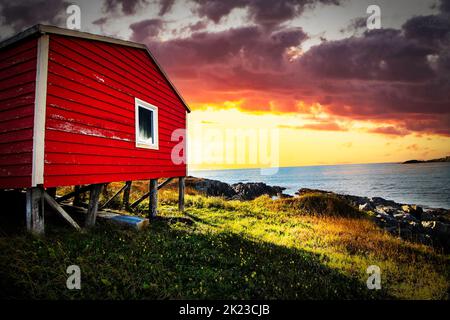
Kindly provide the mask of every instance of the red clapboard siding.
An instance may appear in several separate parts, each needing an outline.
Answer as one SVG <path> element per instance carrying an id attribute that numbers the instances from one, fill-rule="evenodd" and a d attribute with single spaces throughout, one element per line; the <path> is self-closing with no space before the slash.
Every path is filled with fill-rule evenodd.
<path id="1" fill-rule="evenodd" d="M 0 51 L 0 188 L 23 188 L 31 186 L 33 139 L 34 99 L 34 93 L 36 76 L 37 42 L 37 38 L 30 38 L 5 48 Z"/>
<path id="2" fill-rule="evenodd" d="M 85 184 L 179 176 L 186 176 L 186 164 L 176 165 L 171 160 L 171 151 L 178 141 L 171 141 L 171 135 L 176 129 L 186 129 L 186 110 L 181 101 L 145 50 L 103 42 L 51 34 L 49 56 L 45 144 L 44 185 L 48 187 L 79 184 Z M 158 107 L 159 151 L 135 147 L 135 98 L 141 99 Z"/>

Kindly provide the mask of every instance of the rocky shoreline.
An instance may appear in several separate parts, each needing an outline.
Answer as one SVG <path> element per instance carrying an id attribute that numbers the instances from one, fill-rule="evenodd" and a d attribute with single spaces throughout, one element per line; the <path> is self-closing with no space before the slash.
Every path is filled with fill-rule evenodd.
<path id="1" fill-rule="evenodd" d="M 408 240 L 422 243 L 428 245 L 450 248 L 450 210 L 442 209 L 425 209 L 417 205 L 397 203 L 391 200 L 387 200 L 380 197 L 364 197 L 349 195 L 338 194 L 328 191 L 302 188 L 297 191 L 295 196 L 300 196 L 313 193 L 328 194 L 343 200 L 361 211 L 368 213 L 381 228 L 392 234 Z M 283 194 L 285 188 L 278 186 L 270 186 L 263 183 L 244 183 L 228 184 L 220 181 L 200 178 L 188 177 L 186 181 L 186 186 L 194 189 L 207 196 L 220 196 L 232 200 L 252 200 L 260 196 L 265 195 L 272 197 L 284 198 L 293 196 Z"/>

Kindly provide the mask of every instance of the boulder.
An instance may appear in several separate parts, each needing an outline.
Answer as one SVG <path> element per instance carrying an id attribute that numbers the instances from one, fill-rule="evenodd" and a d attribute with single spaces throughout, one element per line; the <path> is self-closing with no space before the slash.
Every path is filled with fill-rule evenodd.
<path id="1" fill-rule="evenodd" d="M 233 198 L 241 200 L 251 200 L 263 195 L 274 196 L 280 196 L 285 189 L 285 188 L 277 186 L 269 186 L 264 183 L 236 183 L 231 186 L 235 193 L 235 195 Z"/>
<path id="2" fill-rule="evenodd" d="M 422 221 L 421 224 L 426 233 L 448 239 L 450 239 L 450 224 L 448 224 L 438 221 Z"/>
<path id="3" fill-rule="evenodd" d="M 401 207 L 402 211 L 403 211 L 413 216 L 418 219 L 421 219 L 421 216 L 423 212 L 423 210 L 421 207 L 414 205 L 402 205 Z"/>
<path id="4" fill-rule="evenodd" d="M 232 187 L 228 184 L 217 180 L 206 179 L 202 178 L 198 178 L 188 177 L 186 180 L 186 187 L 191 187 L 201 193 L 208 196 L 222 196 L 228 198 L 230 198 L 236 195 L 236 193 Z"/>
<path id="5" fill-rule="evenodd" d="M 396 209 L 400 209 L 401 205 L 391 200 L 387 200 L 383 198 L 379 197 L 373 197 L 370 199 L 373 205 L 377 207 L 379 206 L 392 207 Z"/>

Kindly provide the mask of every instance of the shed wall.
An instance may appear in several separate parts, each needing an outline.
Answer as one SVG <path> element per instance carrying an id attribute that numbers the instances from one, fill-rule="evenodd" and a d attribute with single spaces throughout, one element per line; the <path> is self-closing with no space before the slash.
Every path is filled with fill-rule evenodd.
<path id="1" fill-rule="evenodd" d="M 186 109 L 145 50 L 113 44 L 77 38 L 59 36 L 51 34 L 50 39 L 45 144 L 44 185 L 48 187 L 79 184 L 84 184 L 178 176 L 186 176 L 186 164 L 176 165 L 171 160 L 171 150 L 179 141 L 170 141 L 173 130 L 186 128 Z M 144 149 L 135 147 L 135 97 L 157 106 L 159 115 L 159 150 Z"/>

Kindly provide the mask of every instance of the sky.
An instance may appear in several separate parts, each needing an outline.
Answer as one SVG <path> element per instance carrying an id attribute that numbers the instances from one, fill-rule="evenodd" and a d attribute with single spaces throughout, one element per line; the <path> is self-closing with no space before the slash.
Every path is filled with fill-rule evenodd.
<path id="1" fill-rule="evenodd" d="M 81 8 L 81 30 L 147 44 L 193 111 L 188 116 L 188 161 L 191 169 L 205 169 L 270 166 L 319 165 L 357 163 L 391 162 L 442 157 L 450 154 L 450 0 L 269 0 L 131 0 L 71 1 L 57 0 L 0 1 L 0 34 L 4 39 L 38 22 L 65 27 L 67 18 L 66 8 L 73 3 Z M 367 28 L 367 7 L 377 5 L 380 10 L 380 29 Z"/>

